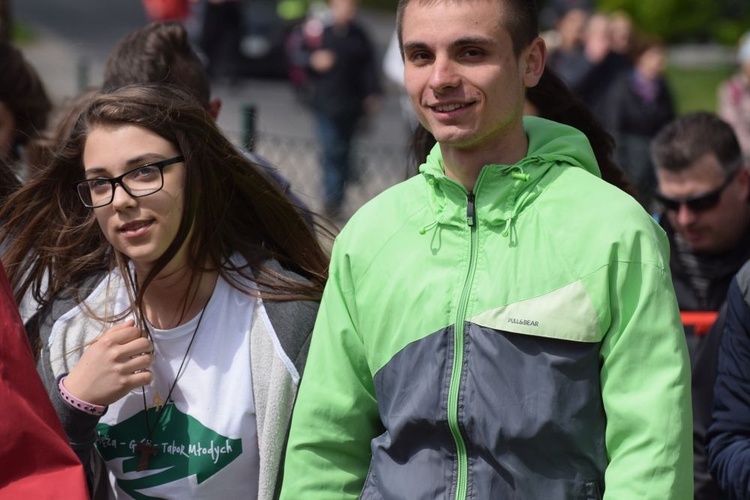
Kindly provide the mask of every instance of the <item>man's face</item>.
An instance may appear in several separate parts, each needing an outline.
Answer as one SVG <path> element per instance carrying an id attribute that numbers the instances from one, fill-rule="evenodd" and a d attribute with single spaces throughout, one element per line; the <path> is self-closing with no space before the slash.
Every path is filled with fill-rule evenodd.
<path id="1" fill-rule="evenodd" d="M 686 170 L 679 172 L 657 169 L 660 195 L 673 199 L 682 199 L 699 197 L 719 189 L 726 183 L 726 187 L 721 191 L 715 206 L 706 210 L 693 210 L 685 203 L 681 203 L 676 210 L 667 210 L 666 214 L 672 226 L 695 253 L 717 253 L 731 249 L 739 240 L 750 224 L 750 218 L 748 206 L 748 173 L 744 169 L 729 180 L 714 154 L 707 154 L 696 161 Z"/>
<path id="2" fill-rule="evenodd" d="M 508 131 L 520 127 L 524 101 L 524 87 L 535 85 L 539 77 L 527 70 L 529 54 L 532 46 L 542 52 L 535 64 L 544 65 L 544 44 L 538 40 L 524 50 L 519 58 L 515 56 L 510 35 L 504 24 L 504 8 L 498 0 L 452 1 L 431 2 L 428 6 L 417 0 L 413 0 L 405 9 L 402 25 L 402 36 L 405 64 L 405 85 L 419 120 L 435 137 L 442 146 L 467 149 L 490 145 L 502 150 L 504 138 L 508 136 Z"/>

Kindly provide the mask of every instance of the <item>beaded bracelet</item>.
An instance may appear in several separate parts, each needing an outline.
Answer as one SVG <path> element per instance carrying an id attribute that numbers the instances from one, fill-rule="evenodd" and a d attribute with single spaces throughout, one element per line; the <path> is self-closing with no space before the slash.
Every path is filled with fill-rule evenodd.
<path id="1" fill-rule="evenodd" d="M 63 382 L 66 377 L 61 377 L 58 384 L 58 388 L 61 396 L 70 406 L 95 416 L 102 416 L 106 411 L 107 407 L 86 402 L 77 398 L 66 389 Z"/>

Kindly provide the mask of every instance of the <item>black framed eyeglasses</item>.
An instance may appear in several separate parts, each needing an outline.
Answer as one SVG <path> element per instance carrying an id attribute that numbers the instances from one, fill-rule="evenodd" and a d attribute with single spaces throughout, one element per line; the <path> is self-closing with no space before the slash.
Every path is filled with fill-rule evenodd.
<path id="1" fill-rule="evenodd" d="M 155 193 L 163 188 L 163 169 L 167 166 L 184 161 L 184 157 L 180 155 L 169 159 L 142 165 L 113 178 L 102 177 L 82 180 L 73 183 L 82 202 L 87 208 L 100 208 L 113 202 L 116 184 L 119 184 L 130 197 L 135 198 L 144 197 Z"/>
<path id="2" fill-rule="evenodd" d="M 723 191 L 729 186 L 741 169 L 737 169 L 728 175 L 722 184 L 717 188 L 707 193 L 698 196 L 682 198 L 675 198 L 667 197 L 662 194 L 657 192 L 654 197 L 666 210 L 675 212 L 679 211 L 681 205 L 686 205 L 689 210 L 696 213 L 707 211 L 715 207 L 719 202 Z"/>

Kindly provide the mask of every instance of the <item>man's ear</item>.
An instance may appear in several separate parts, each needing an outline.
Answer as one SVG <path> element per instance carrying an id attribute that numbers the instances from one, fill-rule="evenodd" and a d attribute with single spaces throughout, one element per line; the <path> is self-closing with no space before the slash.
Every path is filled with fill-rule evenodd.
<path id="1" fill-rule="evenodd" d="M 547 52 L 545 43 L 541 37 L 536 37 L 523 51 L 521 55 L 521 67 L 524 87 L 527 88 L 536 86 L 544 70 L 546 61 Z"/>
<path id="2" fill-rule="evenodd" d="M 221 109 L 222 103 L 221 98 L 212 98 L 209 103 L 209 107 L 208 111 L 210 116 L 212 117 L 214 121 L 217 121 Z"/>

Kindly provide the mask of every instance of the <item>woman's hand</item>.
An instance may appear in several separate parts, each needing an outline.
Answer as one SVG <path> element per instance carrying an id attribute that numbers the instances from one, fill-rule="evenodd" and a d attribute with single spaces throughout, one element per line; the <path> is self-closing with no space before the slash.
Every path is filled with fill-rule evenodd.
<path id="1" fill-rule="evenodd" d="M 134 326 L 134 321 L 130 320 L 113 326 L 105 332 L 85 350 L 79 361 L 64 380 L 65 388 L 74 396 L 89 403 L 106 406 L 120 399 L 133 389 L 150 383 L 153 375 L 148 369 L 153 361 L 153 347 L 149 339 L 143 336 L 142 330 Z"/>

